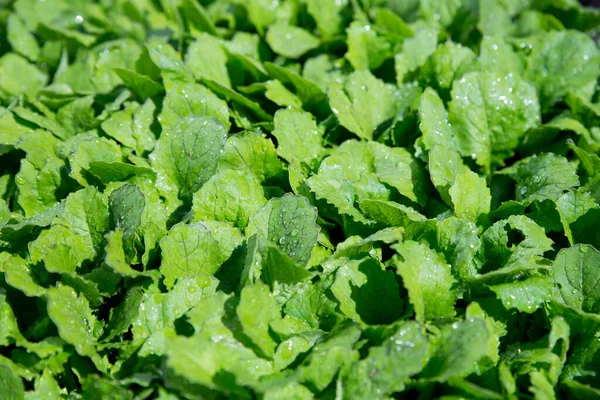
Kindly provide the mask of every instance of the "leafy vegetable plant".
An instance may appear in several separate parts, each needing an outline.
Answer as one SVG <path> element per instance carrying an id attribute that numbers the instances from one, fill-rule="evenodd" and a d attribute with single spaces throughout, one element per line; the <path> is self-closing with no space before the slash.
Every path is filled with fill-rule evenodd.
<path id="1" fill-rule="evenodd" d="M 0 396 L 4 399 L 392 399 L 600 399 L 600 52 L 593 38 L 600 21 L 600 12 L 570 0 L 0 0 L 0 337 Z"/>

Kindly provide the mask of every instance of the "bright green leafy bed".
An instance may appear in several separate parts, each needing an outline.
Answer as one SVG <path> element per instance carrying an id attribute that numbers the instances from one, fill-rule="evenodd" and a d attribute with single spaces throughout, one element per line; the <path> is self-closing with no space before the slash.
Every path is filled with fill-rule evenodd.
<path id="1" fill-rule="evenodd" d="M 592 37 L 600 22 L 600 11 L 580 7 L 575 0 L 99 0 L 0 0 L 0 398 L 7 399 L 366 399 L 600 399 L 600 52 Z"/>

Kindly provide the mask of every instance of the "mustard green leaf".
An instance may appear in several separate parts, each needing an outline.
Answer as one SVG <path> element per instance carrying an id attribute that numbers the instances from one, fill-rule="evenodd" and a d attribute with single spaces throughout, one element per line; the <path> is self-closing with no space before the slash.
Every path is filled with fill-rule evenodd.
<path id="1" fill-rule="evenodd" d="M 431 249 L 427 245 L 412 241 L 406 241 L 392 246 L 399 253 L 394 260 L 394 265 L 398 274 L 402 277 L 404 286 L 408 289 L 410 301 L 414 308 L 417 320 L 422 321 L 439 318 L 452 318 L 455 314 L 454 305 L 458 296 L 454 286 L 456 281 L 451 272 L 451 267 L 446 262 L 443 256 Z"/>
<path id="2" fill-rule="evenodd" d="M 150 157 L 152 165 L 158 176 L 158 187 L 168 192 L 175 191 L 184 199 L 189 199 L 216 172 L 221 152 L 225 144 L 226 134 L 224 126 L 209 117 L 203 117 L 187 116 L 171 129 L 165 132 L 157 142 L 156 148 Z"/>

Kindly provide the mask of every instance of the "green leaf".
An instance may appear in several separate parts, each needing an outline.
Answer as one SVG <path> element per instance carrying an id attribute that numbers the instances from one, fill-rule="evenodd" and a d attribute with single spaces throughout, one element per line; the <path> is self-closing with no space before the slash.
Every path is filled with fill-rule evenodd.
<path id="1" fill-rule="evenodd" d="M 102 331 L 101 325 L 92 314 L 87 300 L 82 296 L 77 296 L 74 290 L 67 286 L 60 285 L 55 288 L 49 289 L 47 293 L 48 303 L 47 310 L 49 316 L 57 328 L 60 336 L 68 343 L 74 346 L 78 354 L 90 357 L 99 370 L 106 370 L 106 361 L 101 358 L 96 349 L 95 344 Z"/>
<path id="2" fill-rule="evenodd" d="M 146 151 L 151 151 L 154 147 L 155 141 L 155 137 L 150 130 L 151 125 L 153 121 L 156 107 L 152 100 L 148 100 L 143 104 L 136 108 L 132 107 L 119 112 L 114 113 L 110 118 L 102 122 L 101 127 L 109 136 L 126 146 L 136 150 L 137 154 L 142 154 Z"/>
<path id="3" fill-rule="evenodd" d="M 342 79 L 342 74 L 331 59 L 328 55 L 319 55 L 306 61 L 303 66 L 302 75 L 305 79 L 317 86 L 321 91 L 326 92 L 329 85 L 332 81 Z"/>
<path id="4" fill-rule="evenodd" d="M 266 90 L 265 97 L 282 107 L 290 107 L 301 108 L 302 104 L 301 100 L 292 92 L 287 89 L 280 81 L 276 80 L 270 80 L 265 83 Z"/>
<path id="5" fill-rule="evenodd" d="M 567 305 L 581 310 L 585 312 L 596 313 L 600 312 L 600 287 L 598 283 L 600 280 L 600 274 L 597 267 L 600 257 L 600 252 L 590 245 L 582 244 L 560 250 L 553 264 L 554 281 L 558 288 L 559 293 L 558 298 Z"/>
<path id="6" fill-rule="evenodd" d="M 428 0 L 422 0 L 420 6 L 420 10 L 423 16 L 429 21 L 439 21 L 440 26 L 448 27 L 452 27 L 453 24 L 459 21 L 465 24 L 465 30 L 471 29 L 470 25 L 476 21 L 471 21 L 468 14 L 474 11 L 477 11 L 476 4 L 469 1 L 461 0 L 453 0 L 446 2 L 442 5 L 438 4 L 436 1 Z"/>
<path id="7" fill-rule="evenodd" d="M 447 261 L 452 267 L 453 274 L 467 281 L 476 275 L 476 270 L 478 266 L 475 257 L 481 245 L 477 227 L 473 222 L 453 217 L 439 221 L 436 225 L 436 249 L 444 255 Z"/>
<path id="8" fill-rule="evenodd" d="M 476 373 L 479 374 L 483 373 L 498 365 L 500 358 L 499 351 L 500 343 L 500 337 L 506 336 L 506 326 L 502 321 L 494 319 L 483 310 L 479 303 L 473 301 L 466 309 L 465 317 L 471 320 L 476 319 L 483 320 L 489 333 L 487 343 L 487 354 L 477 362 L 476 369 Z"/>
<path id="9" fill-rule="evenodd" d="M 259 35 L 246 32 L 236 32 L 233 36 L 230 41 L 224 43 L 225 47 L 231 54 L 242 55 L 253 62 L 259 59 L 259 42 L 260 40 Z M 256 66 L 259 64 L 253 64 Z"/>
<path id="10" fill-rule="evenodd" d="M 99 51 L 98 56 L 94 66 L 94 72 L 92 77 L 92 81 L 96 90 L 102 93 L 109 92 L 123 83 L 114 70 L 114 67 L 132 69 L 135 65 L 134 60 L 139 58 L 141 51 L 141 47 L 136 41 L 129 39 L 122 39 L 113 41 L 106 42 L 101 45 L 96 47 L 93 51 Z"/>
<path id="11" fill-rule="evenodd" d="M 64 212 L 54 218 L 50 229 L 45 230 L 33 241 L 29 245 L 30 256 L 32 263 L 56 261 L 62 261 L 65 248 L 71 249 L 75 265 L 79 265 L 85 261 L 95 259 L 100 253 L 104 239 L 104 233 L 109 229 L 109 211 L 105 202 L 96 189 L 92 188 L 87 188 L 70 194 L 65 201 Z M 47 266 L 47 269 L 60 270 L 60 266 Z"/>
<path id="12" fill-rule="evenodd" d="M 304 382 L 320 391 L 324 390 L 334 378 L 340 369 L 344 369 L 345 365 L 351 365 L 358 357 L 357 351 L 352 349 L 354 345 L 360 337 L 361 331 L 355 324 L 348 321 L 340 326 L 333 330 L 325 340 L 315 346 L 309 356 L 298 369 L 298 373 L 301 377 L 301 381 Z"/>
<path id="13" fill-rule="evenodd" d="M 135 254 L 135 250 L 133 246 L 137 229 L 142 225 L 142 217 L 146 201 L 143 194 L 137 185 L 125 184 L 112 192 L 109 198 L 109 206 L 114 228 L 123 229 L 123 244 L 129 260 L 133 258 Z"/>
<path id="14" fill-rule="evenodd" d="M 449 119 L 454 131 L 459 151 L 465 157 L 470 157 L 487 170 L 493 165 L 501 164 L 504 159 L 512 155 L 519 142 L 519 140 L 528 129 L 536 126 L 540 121 L 540 110 L 535 91 L 531 85 L 517 76 L 511 74 L 503 76 L 495 73 L 475 73 L 467 73 L 463 78 L 455 82 L 452 89 L 452 100 L 449 105 Z"/>
<path id="15" fill-rule="evenodd" d="M 387 199 L 389 195 L 389 190 L 377 180 L 376 176 L 369 171 L 369 164 L 365 161 L 356 163 L 357 157 L 369 160 L 369 155 L 365 147 L 356 146 L 355 151 L 331 156 L 325 159 L 319 168 L 318 174 L 311 176 L 306 183 L 317 198 L 325 200 L 336 208 L 339 215 L 348 215 L 358 222 L 368 223 L 368 220 L 356 206 L 356 200 L 377 199 Z M 351 148 L 353 142 L 347 142 L 346 146 Z"/>
<path id="16" fill-rule="evenodd" d="M 117 228 L 114 230 L 107 234 L 106 237 L 107 244 L 105 248 L 106 255 L 105 256 L 105 263 L 117 273 L 126 277 L 136 277 L 141 274 L 137 271 L 130 267 L 128 260 L 131 260 L 132 256 L 130 248 L 126 248 L 125 235 L 123 228 Z"/>
<path id="17" fill-rule="evenodd" d="M 264 396 L 264 400 L 283 400 L 290 399 L 305 400 L 309 400 L 314 398 L 314 396 L 310 390 L 304 386 L 297 383 L 292 382 L 284 386 L 274 388 L 267 391 Z"/>
<path id="18" fill-rule="evenodd" d="M 436 91 L 428 87 L 423 93 L 419 109 L 420 127 L 422 134 L 422 140 L 426 149 L 430 150 L 437 145 L 447 148 L 455 148 L 455 140 L 452 128 L 448 120 L 448 114 L 441 99 Z"/>
<path id="19" fill-rule="evenodd" d="M 582 87 L 598 77 L 598 58 L 600 54 L 593 40 L 583 33 L 569 30 L 549 32 L 544 38 L 535 44 L 530 55 L 526 75 L 536 86 L 538 90 L 543 111 L 547 110 L 564 96 L 569 89 Z"/>
<path id="20" fill-rule="evenodd" d="M 561 222 L 566 236 L 571 244 L 574 244 L 573 234 L 570 226 L 589 211 L 597 207 L 596 203 L 589 193 L 577 190 L 572 190 L 559 197 L 556 203 L 556 209 L 559 213 Z"/>
<path id="21" fill-rule="evenodd" d="M 584 125 L 591 128 L 591 129 L 600 122 L 600 104 L 595 103 L 583 96 L 583 94 L 577 93 L 571 90 L 567 95 L 565 100 L 575 117 Z M 591 138 L 587 141 L 593 140 Z M 574 129 L 574 131 L 579 132 Z"/>
<path id="22" fill-rule="evenodd" d="M 31 217 L 53 206 L 57 203 L 57 192 L 59 192 L 61 184 L 65 181 L 64 173 L 65 163 L 50 152 L 46 155 L 45 161 L 41 162 L 29 156 L 21 161 L 21 170 L 17 173 L 15 181 L 18 192 L 17 200 L 19 205 L 24 211 L 26 216 Z"/>
<path id="23" fill-rule="evenodd" d="M 25 391 L 20 377 L 16 376 L 9 366 L 10 365 L 0 364 L 0 383 L 4 393 L 9 399 L 14 400 L 23 400 L 25 395 Z"/>
<path id="24" fill-rule="evenodd" d="M 414 37 L 405 40 L 403 47 L 403 51 L 395 55 L 395 66 L 396 78 L 399 85 L 403 83 L 407 75 L 424 65 L 429 56 L 435 51 L 437 43 L 438 31 L 431 28 L 427 28 L 416 31 Z"/>
<path id="25" fill-rule="evenodd" d="M 282 172 L 283 167 L 281 162 L 278 158 L 273 142 L 261 135 L 256 133 L 249 132 L 241 135 L 233 135 L 228 138 L 219 162 L 219 169 L 229 169 L 248 172 L 253 175 L 259 182 L 263 182 L 268 179 L 275 177 Z"/>
<path id="26" fill-rule="evenodd" d="M 514 28 L 514 26 L 511 26 L 512 19 L 520 10 L 522 2 L 505 2 L 497 0 L 483 0 L 480 6 L 483 12 L 480 13 L 480 20 L 478 26 L 479 30 L 485 35 L 502 35 L 509 36 Z M 510 28 L 506 29 L 508 25 Z"/>
<path id="27" fill-rule="evenodd" d="M 393 148 L 374 142 L 369 142 L 369 149 L 373 157 L 374 169 L 375 174 L 380 181 L 397 189 L 400 194 L 421 205 L 425 204 L 426 188 L 424 184 L 426 177 L 425 172 L 416 159 L 406 150 L 402 148 Z"/>
<path id="28" fill-rule="evenodd" d="M 224 125 L 227 131 L 230 127 L 228 104 L 219 98 L 208 89 L 201 85 L 189 84 L 176 84 L 168 91 L 163 103 L 163 107 L 158 117 L 164 132 L 165 131 L 173 130 L 179 122 L 187 117 L 196 116 L 203 116 L 212 117 L 218 122 Z"/>
<path id="29" fill-rule="evenodd" d="M 145 293 L 142 298 L 138 309 L 128 310 L 136 316 L 133 321 L 131 330 L 135 339 L 146 339 L 151 335 L 160 331 L 164 328 L 172 327 L 175 320 L 179 318 L 195 306 L 206 299 L 211 299 L 214 294 L 218 283 L 216 279 L 212 277 L 199 275 L 180 279 L 171 289 L 168 293 L 159 293 L 150 291 Z M 138 303 L 137 298 L 134 304 Z"/>
<path id="30" fill-rule="evenodd" d="M 400 94 L 396 86 L 387 84 L 373 76 L 369 71 L 356 71 L 349 75 L 344 83 L 332 82 L 329 88 L 329 96 L 331 109 L 338 119 L 341 125 L 362 139 L 372 139 L 376 134 L 375 130 L 383 123 L 393 118 L 400 109 Z"/>
<path id="31" fill-rule="evenodd" d="M 12 112 L 8 112 L 4 107 L 0 107 L 0 145 L 5 146 L 12 146 L 16 145 L 19 141 L 22 134 L 28 131 L 28 130 L 25 126 L 21 125 L 15 120 L 15 116 Z M 4 149 L 2 153 L 6 152 Z"/>
<path id="32" fill-rule="evenodd" d="M 417 320 L 422 321 L 439 318 L 452 318 L 455 314 L 454 305 L 458 296 L 454 287 L 456 282 L 451 273 L 451 268 L 445 261 L 444 257 L 424 244 L 413 241 L 406 241 L 391 246 L 399 253 L 394 259 L 394 265 L 398 274 L 402 277 L 404 285 L 408 291 L 410 301 L 414 308 Z"/>
<path id="33" fill-rule="evenodd" d="M 14 51 L 18 52 L 32 61 L 37 61 L 40 53 L 40 47 L 34 36 L 29 31 L 19 16 L 15 14 L 11 14 L 8 18 L 7 25 L 7 38 Z"/>
<path id="34" fill-rule="evenodd" d="M 42 23 L 38 28 L 41 32 L 41 34 L 51 40 L 72 40 L 77 44 L 85 47 L 89 47 L 94 43 L 95 39 L 92 35 L 84 34 L 86 33 L 79 32 L 73 29 L 65 29 L 58 26 L 52 26 L 49 24 Z"/>
<path id="35" fill-rule="evenodd" d="M 10 256 L 2 263 L 2 269 L 5 275 L 5 280 L 7 284 L 19 290 L 29 297 L 39 297 L 45 295 L 46 289 L 39 284 L 38 279 L 36 279 L 31 267 L 25 260 L 17 256 Z"/>
<path id="36" fill-rule="evenodd" d="M 294 262 L 288 255 L 284 253 L 275 245 L 262 237 L 254 234 L 247 242 L 247 251 L 242 273 L 240 285 L 243 287 L 248 283 L 256 282 L 260 279 L 270 287 L 278 301 L 289 298 L 288 288 L 312 276 L 308 271 Z"/>
<path id="37" fill-rule="evenodd" d="M 482 234 L 481 241 L 482 245 L 480 250 L 480 254 L 490 268 L 496 269 L 502 267 L 505 271 L 512 272 L 518 271 L 523 268 L 527 269 L 537 267 L 536 259 L 541 256 L 547 251 L 551 250 L 553 242 L 546 235 L 545 230 L 528 217 L 521 215 L 514 215 L 505 220 L 499 221 L 495 223 Z"/>
<path id="38" fill-rule="evenodd" d="M 41 377 L 36 381 L 35 388 L 35 394 L 39 397 L 31 396 L 35 399 L 41 399 L 48 398 L 53 400 L 56 399 L 60 399 L 61 394 L 64 394 L 65 390 L 60 388 L 58 383 L 52 375 L 52 373 L 49 369 L 45 368 L 42 373 Z M 28 395 L 32 394 L 30 391 Z"/>
<path id="39" fill-rule="evenodd" d="M 295 59 L 299 58 L 309 51 L 318 47 L 320 43 L 319 39 L 307 31 L 301 28 L 281 23 L 277 23 L 270 26 L 266 36 L 266 41 L 274 52 L 278 54 L 291 59 Z"/>
<path id="40" fill-rule="evenodd" d="M 274 22 L 277 14 L 279 3 L 273 3 L 267 0 L 242 0 L 241 3 L 245 5 L 248 13 L 248 17 L 250 21 L 256 28 L 259 33 L 262 34 L 267 26 Z"/>
<path id="41" fill-rule="evenodd" d="M 226 136 L 225 128 L 213 119 L 208 117 L 202 117 L 186 116 L 169 131 L 165 132 L 157 142 L 156 148 L 150 157 L 153 168 L 157 173 L 158 179 L 157 185 L 159 189 L 169 192 L 176 192 L 184 199 L 191 199 L 192 194 L 198 190 L 216 172 L 221 152 L 225 144 Z"/>
<path id="42" fill-rule="evenodd" d="M 507 309 L 515 308 L 521 312 L 531 314 L 547 301 L 551 298 L 553 286 L 551 280 L 545 277 L 539 276 L 526 279 L 521 281 L 490 286 L 490 288 Z"/>
<path id="43" fill-rule="evenodd" d="M 570 380 L 565 382 L 565 386 L 569 393 L 577 398 L 588 398 L 592 399 L 596 396 L 600 396 L 600 390 L 596 389 L 589 385 L 584 384 L 574 380 Z"/>
<path id="44" fill-rule="evenodd" d="M 116 400 L 126 400 L 131 399 L 133 394 L 116 382 L 111 381 L 92 374 L 83 381 L 82 389 L 83 395 L 87 398 L 93 399 L 104 398 L 108 396 Z"/>
<path id="45" fill-rule="evenodd" d="M 466 376 L 474 372 L 478 361 L 482 359 L 487 353 L 488 340 L 492 334 L 487 328 L 485 322 L 480 319 L 469 319 L 459 321 L 442 328 L 436 347 L 427 365 L 421 375 L 424 378 L 439 381 L 446 381 L 446 379 Z"/>
<path id="46" fill-rule="evenodd" d="M 284 310 L 287 315 L 297 318 L 313 328 L 319 327 L 320 320 L 322 316 L 329 316 L 337 306 L 337 303 L 329 299 L 328 294 L 328 290 L 331 286 L 333 282 L 333 276 L 329 275 L 327 278 L 319 281 L 315 284 L 311 284 L 307 282 L 300 284 L 289 300 L 285 304 Z"/>
<path id="47" fill-rule="evenodd" d="M 207 79 L 218 83 L 226 87 L 231 88 L 231 83 L 227 69 L 227 56 L 220 41 L 215 37 L 205 33 L 201 33 L 188 47 L 185 62 L 193 74 L 196 80 Z"/>
<path id="48" fill-rule="evenodd" d="M 210 179 L 194 194 L 193 205 L 194 219 L 201 221 L 208 219 L 231 222 L 236 227 L 243 229 L 247 226 L 249 218 L 258 212 L 267 201 L 264 197 L 262 187 L 251 175 L 244 171 L 230 170 L 219 171 Z"/>
<path id="49" fill-rule="evenodd" d="M 162 252 L 162 263 L 160 269 L 165 278 L 165 286 L 171 288 L 177 279 L 194 276 L 203 275 L 211 275 L 215 273 L 224 261 L 228 258 L 229 254 L 224 254 L 217 241 L 213 236 L 210 230 L 202 223 L 195 223 L 191 225 L 182 224 L 180 223 L 171 228 L 167 236 L 161 240 L 160 245 Z"/>
<path id="50" fill-rule="evenodd" d="M 317 242 L 319 227 L 316 222 L 317 210 L 309 204 L 306 198 L 289 194 L 269 200 L 265 206 L 250 218 L 246 232 L 248 236 L 258 233 L 265 237 L 270 241 L 278 245 L 281 250 L 300 265 L 306 265 Z"/>
<path id="51" fill-rule="evenodd" d="M 39 229 L 47 227 L 51 224 L 55 217 L 64 210 L 64 203 L 60 203 L 54 206 L 53 206 L 31 218 L 20 221 L 6 220 L 5 223 L 0 231 L 0 237 L 3 240 L 10 240 L 18 243 L 18 242 L 24 238 L 33 237 L 37 236 Z M 5 218 L 11 219 L 10 211 L 7 207 L 4 211 L 8 213 Z"/>
<path id="52" fill-rule="evenodd" d="M 278 146 L 277 151 L 280 156 L 289 162 L 304 162 L 309 165 L 313 165 L 318 162 L 325 152 L 322 143 L 323 132 L 317 125 L 311 114 L 300 110 L 291 108 L 291 109 L 280 110 L 275 113 L 274 122 L 275 128 L 272 134 L 277 138 Z"/>
<path id="53" fill-rule="evenodd" d="M 401 228 L 385 228 L 361 240 L 359 236 L 353 236 L 338 245 L 334 254 L 335 259 L 344 257 L 353 258 L 362 254 L 367 254 L 379 247 L 377 246 L 383 243 L 390 244 L 399 241 L 403 236 L 404 230 Z"/>
<path id="54" fill-rule="evenodd" d="M 271 337 L 269 333 L 269 325 L 272 321 L 280 318 L 280 310 L 267 285 L 256 283 L 244 287 L 241 292 L 240 297 L 240 302 L 236 309 L 237 314 L 243 331 L 260 350 L 263 355 L 269 358 L 273 357 L 276 345 L 276 343 Z"/>
<path id="55" fill-rule="evenodd" d="M 35 94 L 47 84 L 48 78 L 47 74 L 41 71 L 36 67 L 20 56 L 13 53 L 8 53 L 0 58 L 0 90 L 10 96 L 14 96 L 30 94 Z"/>
<path id="56" fill-rule="evenodd" d="M 160 41 L 152 41 L 146 44 L 147 58 L 144 52 L 135 65 L 138 72 L 141 64 L 146 64 L 143 68 L 148 68 L 155 71 L 159 70 L 163 80 L 164 86 L 167 91 L 177 83 L 194 83 L 194 77 L 192 73 L 181 60 L 181 56 L 171 46 L 164 44 Z"/>
<path id="57" fill-rule="evenodd" d="M 494 71 L 500 74 L 505 75 L 511 73 L 522 73 L 524 69 L 524 61 L 503 38 L 496 36 L 485 36 L 482 41 L 478 61 L 488 71 Z"/>
<path id="58" fill-rule="evenodd" d="M 446 204 L 453 207 L 454 203 L 450 194 L 450 190 L 455 184 L 456 177 L 461 174 L 467 174 L 471 171 L 464 165 L 459 153 L 454 148 L 450 148 L 443 145 L 434 145 L 429 152 L 429 166 L 430 177 L 432 182 Z"/>
<path id="59" fill-rule="evenodd" d="M 360 209 L 370 218 L 386 226 L 395 227 L 401 227 L 405 228 L 406 236 L 410 238 L 420 237 L 423 232 L 429 229 L 431 225 L 427 218 L 413 209 L 398 203 L 392 201 L 370 200 L 365 200 L 360 202 Z"/>
<path id="60" fill-rule="evenodd" d="M 272 364 L 266 360 L 257 357 L 253 351 L 244 346 L 234 338 L 232 332 L 223 324 L 222 319 L 233 318 L 230 312 L 230 306 L 225 304 L 229 297 L 221 295 L 202 302 L 189 314 L 197 332 L 193 337 L 176 336 L 174 332 L 167 339 L 168 368 L 175 376 L 184 378 L 184 383 L 199 384 L 203 386 L 233 394 L 243 394 L 247 392 L 238 385 L 256 383 L 260 377 L 272 373 Z M 239 384 L 231 385 L 231 381 L 222 382 L 218 378 L 222 372 L 236 376 L 236 380 Z"/>
<path id="61" fill-rule="evenodd" d="M 98 127 L 100 121 L 95 116 L 95 112 L 93 108 L 94 100 L 94 96 L 87 96 L 85 97 L 79 98 L 61 107 L 56 116 L 57 120 L 65 129 L 69 137 L 76 135 L 82 132 L 90 131 Z"/>
<path id="62" fill-rule="evenodd" d="M 379 346 L 370 348 L 367 357 L 353 364 L 344 380 L 344 395 L 356 399 L 371 399 L 394 392 L 403 390 L 406 381 L 412 376 L 420 372 L 424 366 L 428 357 L 429 343 L 420 326 L 414 322 L 405 322 L 395 327 L 392 335 Z"/>
<path id="63" fill-rule="evenodd" d="M 331 291 L 339 302 L 341 311 L 351 319 L 369 324 L 388 324 L 398 319 L 402 311 L 402 301 L 399 296 L 399 288 L 393 272 L 384 270 L 382 265 L 376 260 L 371 258 L 349 261 L 337 269 L 335 280 L 331 287 Z"/>
<path id="64" fill-rule="evenodd" d="M 121 68 L 115 68 L 114 71 L 119 77 L 125 86 L 131 90 L 136 96 L 142 100 L 146 100 L 151 97 L 164 93 L 164 87 L 160 84 L 148 76 L 144 75 L 132 70 Z"/>
<path id="65" fill-rule="evenodd" d="M 517 182 L 517 186 L 515 190 L 517 200 L 532 201 L 536 200 L 541 201 L 546 199 L 557 200 L 566 191 L 580 184 L 576 171 L 576 166 L 563 157 L 552 154 L 543 154 L 535 156 L 518 165 L 515 178 Z"/>
<path id="66" fill-rule="evenodd" d="M 217 35 L 217 31 L 206 10 L 202 5 L 192 0 L 184 0 L 182 5 L 184 11 L 184 15 L 187 15 L 187 19 L 194 27 L 203 32 L 206 32 L 212 35 Z"/>
<path id="67" fill-rule="evenodd" d="M 348 4 L 348 0 L 303 0 L 306 4 L 307 10 L 314 19 L 318 30 L 323 38 L 327 38 L 343 32 L 344 17 L 342 13 Z"/>
<path id="68" fill-rule="evenodd" d="M 83 186 L 90 186 L 95 182 L 89 179 L 89 174 L 85 174 L 91 162 L 107 162 L 107 163 L 120 161 L 121 157 L 121 150 L 117 143 L 111 140 L 90 135 L 78 141 L 68 158 L 71 169 L 70 176 Z"/>
<path id="69" fill-rule="evenodd" d="M 475 173 L 471 171 L 466 171 L 457 175 L 454 183 L 448 191 L 454 206 L 455 215 L 460 218 L 465 218 L 472 221 L 476 221 L 479 216 L 489 213 L 491 200 L 490 190 L 487 186 L 484 178 L 480 177 Z"/>
<path id="70" fill-rule="evenodd" d="M 89 163 L 87 170 L 104 184 L 108 184 L 112 182 L 125 181 L 135 177 L 142 177 L 140 178 L 148 177 L 155 178 L 156 174 L 152 169 L 116 161 L 112 162 L 93 161 Z"/>
<path id="71" fill-rule="evenodd" d="M 287 87 L 292 89 L 301 101 L 305 108 L 310 111 L 315 112 L 317 116 L 330 115 L 330 110 L 326 108 L 327 97 L 323 90 L 313 83 L 294 72 L 288 69 L 269 62 L 265 62 L 264 66 L 270 77 L 278 80 Z"/>
<path id="72" fill-rule="evenodd" d="M 389 35 L 399 40 L 408 38 L 414 36 L 414 31 L 405 21 L 405 16 L 400 9 L 403 5 L 400 4 L 396 3 L 388 3 L 388 8 L 382 8 L 376 9 L 375 16 L 375 24 L 384 30 Z M 411 0 L 404 5 L 410 7 L 414 5 L 415 1 Z"/>
<path id="73" fill-rule="evenodd" d="M 437 90 L 447 98 L 450 90 L 454 81 L 459 79 L 464 75 L 469 72 L 477 70 L 479 66 L 476 59 L 476 55 L 467 47 L 451 42 L 446 42 L 436 48 L 422 66 L 421 74 L 430 85 Z"/>
<path id="74" fill-rule="evenodd" d="M 4 200 L 0 200 L 0 228 L 4 228 L 7 224 L 10 218 L 10 210 L 8 206 Z M 3 235 L 2 231 L 0 231 L 0 235 Z"/>
<path id="75" fill-rule="evenodd" d="M 357 21 L 353 21 L 347 29 L 347 36 L 348 50 L 345 56 L 355 70 L 364 70 L 375 69 L 381 66 L 385 60 L 392 56 L 392 46 L 385 37 L 379 35 L 370 25 L 366 25 Z"/>
<path id="76" fill-rule="evenodd" d="M 273 118 L 264 111 L 260 105 L 232 89 L 229 88 L 217 82 L 203 78 L 200 82 L 207 87 L 219 97 L 227 101 L 231 102 L 236 106 L 256 117 L 260 121 L 269 121 Z M 237 125 L 243 126 L 240 122 L 236 120 Z"/>
<path id="77" fill-rule="evenodd" d="M 194 276 L 180 279 L 168 293 L 157 293 L 155 290 L 144 293 L 139 309 L 134 311 L 137 315 L 133 321 L 131 330 L 135 340 L 141 339 L 145 339 L 152 335 L 168 330 L 175 321 L 198 304 L 207 299 L 212 299 L 215 293 L 218 282 L 215 278 L 208 276 Z"/>

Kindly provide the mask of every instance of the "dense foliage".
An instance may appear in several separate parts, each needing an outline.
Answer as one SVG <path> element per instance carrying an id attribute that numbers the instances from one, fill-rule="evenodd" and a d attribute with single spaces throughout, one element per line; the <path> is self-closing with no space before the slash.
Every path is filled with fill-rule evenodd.
<path id="1" fill-rule="evenodd" d="M 0 396 L 4 399 L 312 399 L 509 399 L 600 398 L 600 52 L 592 37 L 600 22 L 600 12 L 565 0 L 0 0 Z"/>

